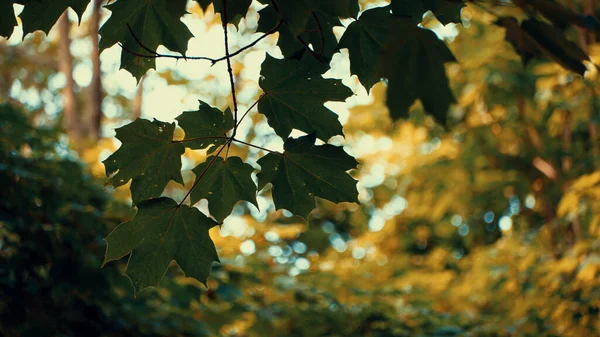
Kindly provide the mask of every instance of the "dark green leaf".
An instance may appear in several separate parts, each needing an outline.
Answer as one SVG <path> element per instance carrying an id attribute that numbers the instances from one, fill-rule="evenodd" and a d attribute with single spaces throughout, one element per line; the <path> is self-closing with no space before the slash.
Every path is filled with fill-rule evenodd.
<path id="1" fill-rule="evenodd" d="M 423 16 L 427 11 L 431 11 L 441 23 L 445 25 L 449 23 L 461 23 L 461 19 L 460 16 L 462 8 L 465 6 L 463 2 L 456 2 L 444 0 L 392 0 L 392 4 L 391 4 L 394 15 L 411 18 L 413 22 L 418 23 L 422 21 Z"/>
<path id="2" fill-rule="evenodd" d="M 343 85 L 340 80 L 324 79 L 319 73 L 313 73 L 301 61 L 291 60 L 278 60 L 268 55 L 262 65 L 261 73 L 262 77 L 259 83 L 266 96 L 258 103 L 258 111 L 267 116 L 268 122 L 278 135 L 286 139 L 294 128 L 308 133 L 316 132 L 317 137 L 325 141 L 333 136 L 342 134 L 342 128 L 337 115 L 323 105 L 327 101 L 343 101 L 352 94 L 351 90 Z"/>
<path id="3" fill-rule="evenodd" d="M 561 30 L 541 21 L 534 19 L 528 19 L 521 22 L 521 28 L 538 43 L 544 53 L 549 57 L 565 68 L 573 71 L 581 75 L 583 75 L 587 69 L 582 61 L 586 60 L 590 60 L 589 56 L 575 43 L 565 38 L 564 34 Z"/>
<path id="4" fill-rule="evenodd" d="M 103 162 L 108 176 L 114 173 L 107 182 L 116 187 L 123 185 L 132 179 L 131 188 L 133 200 L 136 204 L 140 201 L 160 196 L 168 182 L 173 180 L 183 185 L 181 173 L 181 156 L 185 150 L 183 145 L 172 141 L 175 125 L 174 123 L 165 123 L 156 120 L 152 121 L 141 119 L 137 120 L 116 130 L 116 136 L 122 143 L 120 148 Z"/>
<path id="5" fill-rule="evenodd" d="M 196 185 L 191 194 L 191 203 L 193 204 L 202 199 L 207 199 L 210 212 L 211 215 L 220 222 L 228 216 L 237 202 L 241 200 L 247 201 L 258 207 L 256 199 L 257 188 L 251 177 L 254 168 L 250 165 L 245 163 L 238 157 L 228 157 L 226 161 L 221 157 L 217 157 L 203 177 L 201 182 Z M 215 157 L 210 157 L 209 156 L 206 161 L 192 170 L 198 179 Z"/>
<path id="6" fill-rule="evenodd" d="M 259 12 L 260 16 L 257 32 L 267 32 L 275 26 L 282 20 L 284 24 L 279 27 L 279 38 L 278 45 L 286 58 L 300 59 L 310 45 L 313 50 L 312 55 L 324 64 L 328 64 L 335 50 L 334 48 L 337 40 L 333 32 L 333 27 L 341 25 L 339 17 L 356 17 L 358 10 L 358 2 L 349 0 L 331 0 L 327 1 L 307 0 L 288 0 L 277 2 L 277 9 L 272 5 L 265 7 Z"/>
<path id="7" fill-rule="evenodd" d="M 211 3 L 213 3 L 213 0 L 196 0 L 196 1 L 199 5 L 203 11 L 207 11 L 206 10 Z"/>
<path id="8" fill-rule="evenodd" d="M 281 50 L 282 54 L 287 58 L 299 58 L 306 48 L 297 38 L 297 36 L 293 34 L 287 25 L 283 24 L 278 29 L 279 37 L 277 45 Z M 260 17 L 258 23 L 257 32 L 267 32 L 274 28 L 278 24 L 281 19 L 279 14 L 273 6 L 268 6 L 259 11 Z"/>
<path id="9" fill-rule="evenodd" d="M 349 52 L 350 62 L 350 67 L 352 74 L 356 74 L 361 83 L 368 91 L 375 83 L 379 82 L 380 78 L 377 73 L 377 66 L 382 49 L 388 43 L 390 32 L 390 26 L 392 22 L 389 6 L 385 7 L 380 7 L 368 10 L 361 14 L 358 20 L 350 24 L 339 42 L 338 48 L 347 48 Z"/>
<path id="10" fill-rule="evenodd" d="M 213 145 L 209 152 L 216 150 L 217 146 L 226 143 L 226 133 L 234 127 L 234 120 L 231 112 L 228 108 L 223 114 L 219 109 L 212 107 L 204 102 L 199 101 L 199 109 L 196 111 L 186 111 L 176 118 L 180 127 L 185 131 L 184 143 L 186 147 L 193 149 L 203 149 Z"/>
<path id="11" fill-rule="evenodd" d="M 14 13 L 13 6 L 13 0 L 0 1 L 0 36 L 6 37 L 6 38 L 10 37 L 17 23 Z"/>
<path id="12" fill-rule="evenodd" d="M 193 36 L 185 24 L 179 20 L 186 12 L 186 0 L 119 0 L 106 7 L 112 11 L 112 15 L 99 31 L 102 38 L 100 42 L 100 51 L 119 42 L 123 45 L 121 60 L 121 67 L 133 74 L 139 80 L 150 69 L 155 67 L 155 57 L 142 57 L 138 55 L 151 55 L 151 51 L 156 51 L 158 46 L 162 45 L 173 51 L 185 54 L 188 41 Z M 127 25 L 132 28 L 134 36 L 130 32 Z"/>
<path id="13" fill-rule="evenodd" d="M 186 275 L 194 278 L 206 284 L 207 279 L 213 262 L 219 262 L 216 250 L 207 230 L 217 224 L 208 218 L 197 209 L 184 205 L 178 206 L 176 202 L 168 198 L 159 198 L 141 202 L 138 206 L 138 211 L 133 220 L 121 224 L 105 238 L 107 245 L 104 264 L 110 261 L 119 259 L 124 256 L 131 253 L 125 274 L 129 277 L 137 292 L 151 286 L 158 286 L 172 260 L 176 261 Z"/>
<path id="14" fill-rule="evenodd" d="M 358 202 L 358 193 L 356 187 L 356 181 L 346 171 L 355 168 L 358 164 L 355 159 L 344 152 L 343 148 L 327 144 L 320 146 L 314 144 L 316 136 L 312 134 L 297 139 L 289 138 L 284 145 L 284 154 L 271 153 L 261 158 L 257 163 L 262 167 L 258 177 L 260 190 L 269 182 L 273 185 L 273 199 L 277 209 L 286 209 L 295 214 L 307 219 L 309 214 L 315 207 L 315 196 L 334 202 Z"/>
<path id="15" fill-rule="evenodd" d="M 444 66 L 445 63 L 455 61 L 454 56 L 444 43 L 430 30 L 419 28 L 406 19 L 396 19 L 394 25 L 394 34 L 384 52 L 383 61 L 383 72 L 382 77 L 388 78 L 388 85 L 387 104 L 394 119 L 407 117 L 409 108 L 417 98 L 421 100 L 426 111 L 432 114 L 439 121 L 445 125 L 447 111 L 451 103 L 456 101 L 450 89 Z"/>
<path id="16" fill-rule="evenodd" d="M 253 0 L 239 0 L 231 1 L 231 0 L 227 2 L 227 22 L 234 24 L 236 28 L 241 18 L 245 17 L 248 10 L 252 1 Z M 223 18 L 224 6 L 223 0 L 214 0 L 215 12 L 220 13 Z"/>
<path id="17" fill-rule="evenodd" d="M 24 9 L 19 16 L 21 18 L 23 25 L 23 31 L 24 35 L 38 30 L 42 30 L 47 34 L 54 25 L 65 10 L 70 7 L 77 13 L 80 19 L 90 0 L 20 0 L 15 2 L 24 5 Z"/>

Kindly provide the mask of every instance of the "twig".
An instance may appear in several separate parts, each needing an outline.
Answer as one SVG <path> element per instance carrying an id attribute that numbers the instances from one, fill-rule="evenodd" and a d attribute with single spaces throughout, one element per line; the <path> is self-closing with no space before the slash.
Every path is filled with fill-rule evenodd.
<path id="1" fill-rule="evenodd" d="M 143 58 L 167 58 L 179 60 L 181 59 L 188 60 L 199 60 L 210 61 L 212 66 L 213 65 L 228 58 L 225 56 L 218 58 L 213 58 L 202 56 L 189 56 L 165 54 L 158 53 L 155 51 L 153 51 L 142 43 L 132 30 L 129 24 L 127 24 L 128 29 L 134 38 L 136 42 L 142 48 L 151 54 L 144 54 L 133 51 L 126 47 L 122 43 L 118 43 L 121 48 L 126 52 L 135 56 Z M 268 36 L 274 34 L 278 30 L 282 23 L 281 20 L 278 24 L 255 40 L 247 45 L 230 54 L 229 53 L 229 57 L 233 57 L 254 46 L 263 39 Z"/>
<path id="2" fill-rule="evenodd" d="M 216 139 L 228 139 L 231 137 L 225 136 L 204 136 L 200 137 L 197 137 L 179 140 L 175 140 L 171 142 L 173 143 L 182 143 L 199 140 Z"/>
<path id="3" fill-rule="evenodd" d="M 246 116 L 260 101 L 263 98 L 267 95 L 267 93 L 263 93 L 246 111 L 238 121 L 237 125 L 238 124 L 239 125 Z"/>
<path id="4" fill-rule="evenodd" d="M 283 21 L 279 21 L 276 26 L 275 26 L 271 29 L 249 44 L 241 48 L 234 52 L 229 55 L 230 58 L 235 56 L 252 47 L 266 37 L 275 33 L 279 28 L 282 25 Z M 224 56 L 223 57 L 212 60 L 213 65 L 218 62 L 225 60 L 228 57 Z"/>
<path id="5" fill-rule="evenodd" d="M 283 154 L 277 151 L 271 150 L 260 146 L 243 141 L 239 140 L 234 138 L 233 141 L 236 142 L 258 149 L 262 150 L 266 152 L 272 153 L 280 155 L 284 155 Z"/>
<path id="6" fill-rule="evenodd" d="M 315 12 L 311 12 L 313 17 L 317 24 L 319 35 L 320 33 L 321 45 L 321 52 L 320 50 L 319 55 L 321 58 L 323 54 L 325 49 L 325 42 L 324 33 L 321 24 L 316 15 Z"/>
<path id="7" fill-rule="evenodd" d="M 231 90 L 234 110 L 234 126 L 231 138 L 232 140 L 236 136 L 238 124 L 238 110 L 234 79 L 233 71 L 231 65 L 231 59 L 229 51 L 228 41 L 227 20 L 227 0 L 223 0 L 223 4 L 222 23 L 224 35 L 225 57 L 227 64 L 227 70 L 228 72 Z M 227 147 L 226 157 L 227 157 L 231 143 L 229 140 Z"/>
<path id="8" fill-rule="evenodd" d="M 309 51 L 311 54 L 319 63 L 324 64 L 324 62 L 322 61 L 320 56 L 313 51 L 305 41 L 299 36 L 295 37 L 304 45 L 305 49 Z"/>
<path id="9" fill-rule="evenodd" d="M 187 198 L 189 197 L 193 190 L 207 173 L 208 171 L 212 166 L 223 150 L 224 148 L 228 147 L 231 142 L 234 138 L 229 138 L 227 142 L 221 146 L 221 147 L 210 162 L 209 162 L 207 166 L 200 175 L 199 175 L 182 200 L 178 205 L 178 207 L 182 205 Z"/>

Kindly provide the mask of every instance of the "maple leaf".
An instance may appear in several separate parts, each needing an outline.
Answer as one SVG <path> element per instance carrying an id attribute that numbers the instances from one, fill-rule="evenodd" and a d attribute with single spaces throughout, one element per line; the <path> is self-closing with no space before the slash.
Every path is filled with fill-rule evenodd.
<path id="1" fill-rule="evenodd" d="M 193 36 L 185 24 L 179 20 L 186 12 L 186 0 L 119 0 L 105 7 L 112 11 L 112 15 L 99 31 L 101 38 L 99 45 L 100 52 L 118 42 L 122 44 L 121 66 L 135 76 L 138 81 L 148 70 L 155 67 L 155 57 L 142 57 L 138 55 L 150 55 L 155 52 L 158 46 L 162 45 L 171 50 L 185 55 L 188 41 Z M 129 31 L 128 26 L 132 28 L 133 34 Z"/>
<path id="2" fill-rule="evenodd" d="M 268 6 L 259 11 L 260 17 L 257 28 L 257 32 L 267 32 L 281 21 L 285 24 L 278 27 L 279 37 L 278 45 L 286 58 L 300 59 L 310 45 L 313 51 L 312 55 L 317 58 L 323 63 L 328 64 L 335 51 L 335 47 L 337 40 L 333 31 L 333 26 L 342 26 L 338 18 L 356 17 L 359 7 L 357 1 L 347 0 L 328 0 L 324 1 L 308 0 L 278 1 L 276 6 L 268 1 L 262 1 Z"/>
<path id="3" fill-rule="evenodd" d="M 271 183 L 273 187 L 272 191 L 274 203 L 277 209 L 285 209 L 307 220 L 309 214 L 315 207 L 315 196 L 334 202 L 358 202 L 358 194 L 356 186 L 357 181 L 350 176 L 346 171 L 357 167 L 358 162 L 344 151 L 343 148 L 327 144 L 318 146 L 314 144 L 316 139 L 315 133 L 295 139 L 291 137 L 285 141 L 283 154 L 270 153 L 258 160 L 261 170 L 258 174 L 259 189 L 263 188 L 267 183 Z"/>
<path id="4" fill-rule="evenodd" d="M 180 143 L 172 141 L 175 125 L 174 123 L 165 123 L 156 120 L 152 121 L 141 119 L 137 120 L 116 130 L 116 138 L 122 142 L 121 147 L 103 162 L 106 168 L 107 176 L 110 176 L 108 183 L 116 187 L 121 186 L 132 180 L 130 189 L 134 203 L 144 200 L 160 196 L 168 182 L 173 180 L 183 185 L 181 173 L 181 156 L 184 152 L 184 146 Z"/>
<path id="5" fill-rule="evenodd" d="M 19 0 L 13 2 L 25 5 L 24 9 L 19 16 L 23 23 L 23 34 L 26 35 L 37 30 L 42 30 L 47 34 L 59 18 L 70 6 L 77 14 L 80 19 L 90 0 Z"/>
<path id="6" fill-rule="evenodd" d="M 327 141 L 330 137 L 342 134 L 342 127 L 338 119 L 337 115 L 323 105 L 327 101 L 343 101 L 352 94 L 351 90 L 343 85 L 340 80 L 325 79 L 318 73 L 313 73 L 303 62 L 296 60 L 278 60 L 268 55 L 262 65 L 261 73 L 262 77 L 259 83 L 265 94 L 258 105 L 258 111 L 266 116 L 269 124 L 279 136 L 286 139 L 294 128 L 309 133 L 316 132 L 317 138 Z"/>
<path id="7" fill-rule="evenodd" d="M 461 23 L 461 11 L 465 4 L 461 1 L 435 0 L 392 0 L 391 4 L 394 15 L 409 17 L 416 23 L 421 23 L 423 16 L 427 11 L 431 11 L 440 22 L 445 25 L 452 23 Z"/>
<path id="8" fill-rule="evenodd" d="M 231 23 L 237 26 L 241 18 L 245 17 L 250 6 L 253 0 L 237 0 L 235 1 L 229 1 L 227 4 L 227 23 Z M 223 18 L 224 4 L 223 0 L 196 0 L 204 12 L 212 2 L 214 6 L 214 10 L 216 13 L 220 13 Z"/>
<path id="9" fill-rule="evenodd" d="M 183 205 L 179 206 L 173 199 L 164 198 L 152 199 L 139 203 L 137 213 L 133 220 L 119 224 L 105 239 L 107 246 L 104 264 L 130 254 L 125 274 L 129 277 L 137 292 L 151 286 L 158 286 L 172 260 L 176 261 L 186 276 L 195 278 L 205 284 L 210 273 L 212 262 L 219 262 L 218 256 L 213 243 L 209 236 L 208 230 L 218 223 L 208 218 L 197 209 Z"/>
<path id="10" fill-rule="evenodd" d="M 227 143 L 226 133 L 234 127 L 234 117 L 228 108 L 223 114 L 219 109 L 212 107 L 204 102 L 199 101 L 199 109 L 196 111 L 186 111 L 176 118 L 180 127 L 185 131 L 185 136 L 183 142 L 185 146 L 194 149 L 203 149 L 212 146 L 209 150 L 209 153 L 216 150 L 217 146 Z"/>
<path id="11" fill-rule="evenodd" d="M 251 177 L 254 168 L 250 165 L 243 162 L 241 158 L 237 157 L 229 157 L 225 160 L 220 157 L 210 157 L 204 162 L 192 170 L 196 175 L 197 179 L 206 171 L 202 179 L 202 183 L 197 184 L 191 193 L 191 203 L 193 204 L 202 199 L 207 199 L 210 212 L 211 215 L 220 222 L 228 216 L 237 202 L 243 200 L 250 202 L 258 208 L 256 198 L 257 188 Z"/>
<path id="12" fill-rule="evenodd" d="M 389 38 L 392 19 L 389 6 L 385 6 L 368 10 L 361 14 L 358 20 L 350 24 L 341 39 L 338 45 L 337 49 L 347 48 L 349 53 L 351 73 L 356 75 L 363 86 L 369 91 L 374 84 L 380 81 L 380 77 L 377 73 L 380 55 Z"/>
<path id="13" fill-rule="evenodd" d="M 430 30 L 419 28 L 406 19 L 396 19 L 392 28 L 396 32 L 390 40 L 383 53 L 383 71 L 382 76 L 388 77 L 388 84 L 387 105 L 393 118 L 402 118 L 407 116 L 410 107 L 416 99 L 420 99 L 426 111 L 430 113 L 441 123 L 445 125 L 447 112 L 451 103 L 456 101 L 450 89 L 444 66 L 445 63 L 456 61 L 452 53 L 442 41 Z"/>

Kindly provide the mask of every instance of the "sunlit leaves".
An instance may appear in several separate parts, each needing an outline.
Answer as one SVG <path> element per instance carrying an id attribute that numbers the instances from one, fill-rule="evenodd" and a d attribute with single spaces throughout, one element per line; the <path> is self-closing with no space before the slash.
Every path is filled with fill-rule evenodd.
<path id="1" fill-rule="evenodd" d="M 116 187 L 123 185 L 132 180 L 130 189 L 135 203 L 144 200 L 160 196 L 168 182 L 173 180 L 183 185 L 181 170 L 181 156 L 184 152 L 184 145 L 172 141 L 175 124 L 161 122 L 156 120 L 152 121 L 139 119 L 116 130 L 116 137 L 123 143 L 117 151 L 104 161 L 107 173 L 110 177 L 108 183 Z"/>
<path id="2" fill-rule="evenodd" d="M 314 73 L 300 61 L 292 60 L 278 60 L 268 55 L 262 65 L 261 73 L 262 77 L 259 83 L 265 94 L 259 103 L 258 111 L 267 116 L 269 125 L 274 128 L 275 132 L 283 138 L 287 138 L 293 128 L 309 133 L 315 132 L 317 137 L 325 141 L 333 136 L 342 134 L 342 128 L 336 114 L 322 105 L 327 101 L 343 101 L 352 94 L 351 90 L 343 85 L 340 80 L 325 79 L 318 73 Z"/>
<path id="3" fill-rule="evenodd" d="M 199 107 L 197 111 L 186 111 L 176 118 L 180 127 L 185 131 L 185 137 L 183 141 L 186 147 L 193 149 L 202 149 L 213 146 L 209 151 L 214 151 L 218 145 L 226 143 L 226 133 L 234 127 L 234 120 L 231 112 L 228 108 L 224 113 L 219 110 L 199 100 Z"/>
<path id="4" fill-rule="evenodd" d="M 455 99 L 450 89 L 444 66 L 445 63 L 455 61 L 454 57 L 449 49 L 432 31 L 420 28 L 414 25 L 408 19 L 396 19 L 393 26 L 394 34 L 384 52 L 383 59 L 383 75 L 388 78 L 388 87 L 387 102 L 392 118 L 407 118 L 409 109 L 416 99 L 420 99 L 426 111 L 434 116 L 439 121 L 445 124 L 448 108 Z"/>
<path id="5" fill-rule="evenodd" d="M 77 13 L 80 19 L 90 0 L 20 0 L 14 2 L 25 5 L 25 6 L 22 12 L 19 16 L 23 23 L 23 29 L 24 35 L 38 30 L 42 30 L 47 34 L 62 14 L 66 10 L 70 7 Z"/>
<path id="6" fill-rule="evenodd" d="M 216 220 L 221 221 L 229 215 L 237 202 L 243 200 L 250 202 L 258 207 L 256 197 L 257 188 L 251 177 L 254 168 L 250 165 L 243 162 L 241 158 L 237 157 L 230 157 L 225 160 L 220 157 L 209 157 L 205 162 L 197 166 L 193 171 L 198 179 L 202 178 L 202 182 L 198 183 L 192 191 L 191 196 L 191 203 L 194 204 L 201 199 L 207 199 L 210 213 Z"/>
<path id="7" fill-rule="evenodd" d="M 138 211 L 133 220 L 121 224 L 106 237 L 107 247 L 104 263 L 120 258 L 131 253 L 125 274 L 129 277 L 134 287 L 138 291 L 151 286 L 158 286 L 172 260 L 176 261 L 186 275 L 205 283 L 209 275 L 212 263 L 219 261 L 216 250 L 208 232 L 216 223 L 205 216 L 198 209 L 189 207 L 184 205 L 178 206 L 176 202 L 168 198 L 161 198 L 144 201 L 138 204 Z"/>
<path id="8" fill-rule="evenodd" d="M 284 144 L 284 154 L 269 153 L 257 162 L 261 167 L 261 171 L 258 175 L 260 189 L 270 182 L 273 186 L 273 199 L 277 209 L 285 209 L 307 220 L 309 214 L 315 207 L 315 196 L 335 202 L 358 202 L 358 194 L 356 186 L 357 181 L 350 176 L 346 171 L 355 168 L 358 164 L 356 160 L 345 152 L 343 148 L 327 144 L 319 146 L 315 145 L 316 136 L 312 134 L 295 139 L 290 137 Z"/>
<path id="9" fill-rule="evenodd" d="M 180 19 L 186 12 L 186 0 L 119 0 L 105 7 L 113 12 L 109 19 L 102 27 L 99 32 L 101 36 L 100 51 L 117 43 L 121 43 L 123 47 L 121 59 L 121 67 L 132 73 L 138 80 L 150 69 L 155 67 L 155 57 L 140 57 L 140 55 L 152 55 L 160 44 L 169 49 L 184 54 L 186 53 L 188 40 L 193 36 L 187 27 Z M 129 31 L 128 25 L 132 28 L 133 34 Z"/>
<path id="10" fill-rule="evenodd" d="M 383 48 L 388 42 L 392 17 L 389 12 L 389 7 L 380 7 L 368 10 L 361 14 L 358 20 L 350 24 L 339 43 L 338 48 L 347 48 L 350 56 L 350 67 L 352 74 L 357 75 L 361 83 L 368 90 L 381 79 L 377 73 L 377 67 L 381 52 Z"/>

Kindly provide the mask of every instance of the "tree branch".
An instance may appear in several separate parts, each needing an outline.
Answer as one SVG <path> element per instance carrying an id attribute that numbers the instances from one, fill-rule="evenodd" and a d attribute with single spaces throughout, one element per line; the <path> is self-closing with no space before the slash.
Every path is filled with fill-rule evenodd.
<path id="1" fill-rule="evenodd" d="M 268 36 L 274 34 L 278 30 L 282 23 L 281 20 L 278 24 L 255 40 L 247 45 L 230 54 L 219 58 L 213 58 L 202 56 L 189 56 L 165 54 L 158 53 L 145 46 L 134 33 L 129 24 L 126 25 L 138 45 L 150 54 L 144 54 L 135 52 L 127 48 L 121 43 L 118 44 L 125 52 L 141 58 L 169 58 L 177 60 L 183 59 L 184 60 L 199 60 L 210 61 L 212 65 L 237 55 L 254 46 L 259 42 Z"/>

